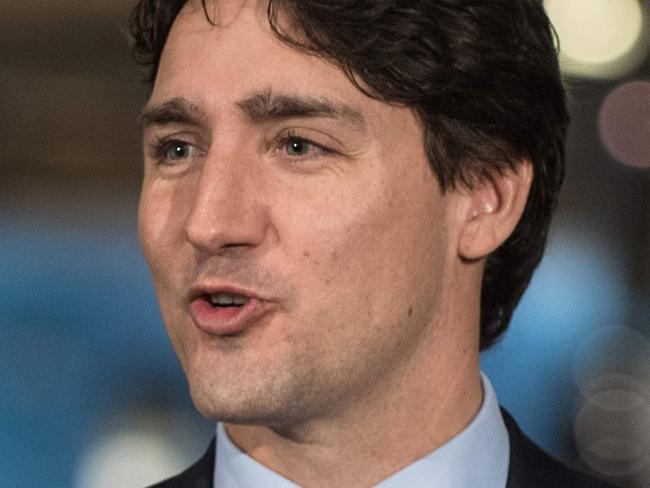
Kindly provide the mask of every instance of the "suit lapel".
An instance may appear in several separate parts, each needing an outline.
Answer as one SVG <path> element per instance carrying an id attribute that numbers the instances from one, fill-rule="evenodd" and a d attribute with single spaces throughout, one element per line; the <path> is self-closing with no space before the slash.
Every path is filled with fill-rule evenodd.
<path id="1" fill-rule="evenodd" d="M 512 417 L 502 408 L 502 412 L 509 436 L 510 450 L 508 476 L 506 488 L 521 488 L 537 486 L 530 484 L 530 480 L 527 479 L 527 471 L 522 453 L 522 433 Z"/>
<path id="2" fill-rule="evenodd" d="M 215 459 L 215 439 L 213 439 L 204 455 L 198 461 L 183 472 L 150 488 L 213 488 L 214 463 Z"/>
<path id="3" fill-rule="evenodd" d="M 214 465 L 215 459 L 215 439 L 213 439 L 203 457 L 187 470 L 187 478 L 182 486 L 190 488 L 213 488 Z"/>

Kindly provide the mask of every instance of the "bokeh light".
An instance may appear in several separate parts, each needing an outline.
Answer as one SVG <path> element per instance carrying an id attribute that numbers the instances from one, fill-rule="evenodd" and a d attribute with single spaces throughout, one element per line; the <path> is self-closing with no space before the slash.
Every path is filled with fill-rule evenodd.
<path id="1" fill-rule="evenodd" d="M 618 478 L 634 476 L 639 477 L 650 467 L 650 420 L 650 342 L 640 333 L 630 328 L 613 326 L 601 328 L 586 338 L 578 349 L 576 357 L 577 383 L 582 396 L 582 400 L 575 426 L 576 443 L 582 459 L 591 469 L 612 478 Z"/>
<path id="2" fill-rule="evenodd" d="M 184 468 L 187 461 L 162 433 L 148 430 L 126 429 L 114 432 L 98 440 L 89 450 L 80 465 L 77 483 L 78 488 L 110 488 L 114 487 L 129 488 L 137 488 L 150 485 L 179 472 Z"/>
<path id="3" fill-rule="evenodd" d="M 650 81 L 633 81 L 621 85 L 611 91 L 602 104 L 599 115 L 599 129 L 602 142 L 613 158 L 625 164 L 636 167 L 650 167 Z"/>
<path id="4" fill-rule="evenodd" d="M 615 78 L 629 72 L 643 59 L 647 51 L 647 22 L 643 8 L 637 0 L 545 0 L 545 7 L 557 31 L 560 41 L 560 51 L 563 70 L 568 74 L 597 78 Z"/>
<path id="5" fill-rule="evenodd" d="M 589 396 L 612 388 L 637 389 L 650 388 L 650 383 L 646 382 L 650 377 L 650 340 L 646 339 L 644 335 L 628 327 L 616 326 L 609 326 L 599 328 L 590 334 L 586 336 L 575 352 L 575 360 L 576 382 L 583 396 Z M 621 386 L 622 378 L 627 378 L 627 386 Z"/>
<path id="6" fill-rule="evenodd" d="M 582 459 L 593 470 L 610 477 L 623 477 L 635 475 L 643 470 L 650 462 L 650 440 L 645 435 L 650 427 L 650 404 L 639 395 L 631 391 L 612 389 L 588 398 L 581 408 L 576 421 L 576 441 Z"/>

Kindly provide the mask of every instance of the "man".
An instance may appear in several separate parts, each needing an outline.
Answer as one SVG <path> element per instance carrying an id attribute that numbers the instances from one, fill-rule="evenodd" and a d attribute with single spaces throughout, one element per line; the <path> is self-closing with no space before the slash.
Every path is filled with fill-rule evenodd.
<path id="1" fill-rule="evenodd" d="M 532 0 L 338 1 L 142 0 L 133 12 L 131 27 L 137 59 L 148 67 L 152 92 L 143 113 L 145 170 L 139 215 L 141 239 L 169 336 L 186 374 L 197 410 L 218 422 L 216 440 L 201 461 L 161 487 L 307 486 L 312 487 L 577 487 L 605 486 L 558 464 L 532 445 L 506 413 L 501 413 L 490 383 L 479 371 L 479 350 L 492 344 L 504 329 L 543 252 L 550 216 L 562 179 L 566 108 L 551 31 L 540 2 Z"/>

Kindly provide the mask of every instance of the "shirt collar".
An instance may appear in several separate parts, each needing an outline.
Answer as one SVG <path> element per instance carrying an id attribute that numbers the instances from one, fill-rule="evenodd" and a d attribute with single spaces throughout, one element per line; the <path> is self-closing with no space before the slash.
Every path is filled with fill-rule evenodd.
<path id="1" fill-rule="evenodd" d="M 445 444 L 376 485 L 379 488 L 413 488 L 424 487 L 447 488 L 506 488 L 510 449 L 508 433 L 501 414 L 495 392 L 488 378 L 482 373 L 482 381 L 484 394 L 482 405 L 477 415 L 464 430 Z M 226 432 L 223 424 L 218 422 L 215 461 L 214 488 L 249 488 L 262 486 L 270 488 L 292 488 L 298 486 L 250 457 L 233 444 Z"/>

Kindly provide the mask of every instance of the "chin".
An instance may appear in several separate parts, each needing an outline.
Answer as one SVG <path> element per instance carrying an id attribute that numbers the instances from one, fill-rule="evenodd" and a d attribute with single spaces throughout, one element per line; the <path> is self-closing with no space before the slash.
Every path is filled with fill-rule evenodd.
<path id="1" fill-rule="evenodd" d="M 228 378 L 210 379 L 204 377 L 189 379 L 191 397 L 197 410 L 205 417 L 215 421 L 239 424 L 267 424 L 276 422 L 280 419 L 287 416 L 287 403 L 291 404 L 283 393 L 277 391 L 278 385 L 273 381 L 264 381 L 260 377 L 253 381 L 240 378 Z"/>
<path id="2" fill-rule="evenodd" d="M 198 394 L 191 394 L 195 406 L 201 415 L 216 422 L 220 422 L 243 425 L 257 425 L 283 427 L 297 424 L 304 420 L 304 413 L 298 408 L 275 404 L 267 398 L 250 398 L 234 401 L 221 398 L 216 399 Z"/>
<path id="3" fill-rule="evenodd" d="M 242 378 L 231 378 L 224 381 L 209 380 L 204 376 L 199 378 L 189 378 L 190 394 L 195 407 L 204 417 L 217 421 L 236 424 L 257 425 L 282 425 L 293 424 L 303 419 L 305 415 L 306 407 L 302 391 L 294 385 L 280 384 L 276 378 L 256 378 L 254 382 L 250 377 L 247 381 Z"/>

